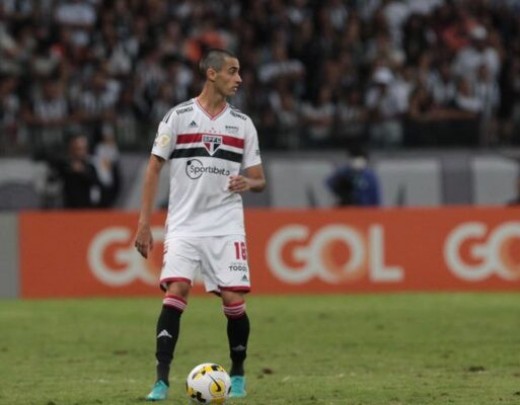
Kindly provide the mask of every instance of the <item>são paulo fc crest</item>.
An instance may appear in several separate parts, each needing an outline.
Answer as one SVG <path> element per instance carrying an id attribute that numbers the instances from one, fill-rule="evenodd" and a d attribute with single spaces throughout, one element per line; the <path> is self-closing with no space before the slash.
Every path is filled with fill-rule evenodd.
<path id="1" fill-rule="evenodd" d="M 203 134 L 202 137 L 202 141 L 206 149 L 210 155 L 212 155 L 218 150 L 222 143 L 222 136 L 220 135 L 215 135 Z"/>

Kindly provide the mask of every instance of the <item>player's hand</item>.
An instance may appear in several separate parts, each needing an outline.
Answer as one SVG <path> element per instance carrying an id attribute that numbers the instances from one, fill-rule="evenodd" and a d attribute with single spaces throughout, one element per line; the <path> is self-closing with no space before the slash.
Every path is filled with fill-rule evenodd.
<path id="1" fill-rule="evenodd" d="M 237 175 L 235 176 L 230 176 L 229 181 L 229 185 L 228 190 L 232 192 L 242 192 L 246 191 L 250 189 L 249 179 L 241 175 Z"/>
<path id="2" fill-rule="evenodd" d="M 148 255 L 151 251 L 153 247 L 153 239 L 150 227 L 151 226 L 145 225 L 139 226 L 136 234 L 135 241 L 134 245 L 137 250 L 144 258 L 148 258 Z"/>

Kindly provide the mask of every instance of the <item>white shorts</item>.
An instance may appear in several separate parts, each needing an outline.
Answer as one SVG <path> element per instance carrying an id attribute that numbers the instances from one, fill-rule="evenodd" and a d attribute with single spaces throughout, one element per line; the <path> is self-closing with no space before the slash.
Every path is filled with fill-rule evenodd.
<path id="1" fill-rule="evenodd" d="M 169 237 L 164 244 L 164 251 L 163 265 L 160 278 L 160 286 L 165 291 L 169 283 L 177 281 L 185 281 L 192 284 L 199 272 L 203 279 L 206 291 L 218 293 L 222 290 L 249 292 L 250 288 L 250 278 L 245 239 L 245 235 L 228 235 L 224 236 L 192 237 Z"/>

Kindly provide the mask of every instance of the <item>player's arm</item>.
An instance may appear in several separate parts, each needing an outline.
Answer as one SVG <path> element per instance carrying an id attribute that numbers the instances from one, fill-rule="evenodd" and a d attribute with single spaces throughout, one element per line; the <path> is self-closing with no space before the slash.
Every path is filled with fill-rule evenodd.
<path id="1" fill-rule="evenodd" d="M 232 192 L 242 192 L 247 191 L 260 192 L 264 190 L 266 183 L 263 166 L 260 164 L 245 168 L 245 175 L 230 176 L 229 190 Z"/>
<path id="2" fill-rule="evenodd" d="M 151 154 L 146 171 L 144 184 L 140 214 L 138 224 L 135 240 L 135 246 L 138 251 L 143 257 L 147 258 L 149 253 L 153 247 L 153 240 L 151 230 L 151 217 L 154 207 L 155 198 L 158 186 L 159 175 L 165 162 L 164 158 Z"/>
<path id="3" fill-rule="evenodd" d="M 260 192 L 264 190 L 266 183 L 263 167 L 261 162 L 257 131 L 251 120 L 247 118 L 245 132 L 245 140 L 243 161 L 241 166 L 243 170 L 244 175 L 239 174 L 239 175 L 230 176 L 229 191 L 234 192 L 242 192 L 247 191 Z"/>

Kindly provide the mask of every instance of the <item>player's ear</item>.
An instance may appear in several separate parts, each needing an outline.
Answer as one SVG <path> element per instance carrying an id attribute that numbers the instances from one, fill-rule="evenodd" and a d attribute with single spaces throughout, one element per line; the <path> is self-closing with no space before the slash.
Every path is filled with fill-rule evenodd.
<path id="1" fill-rule="evenodd" d="M 213 67 L 209 67 L 206 72 L 206 77 L 208 81 L 214 82 L 216 78 L 217 72 Z"/>

